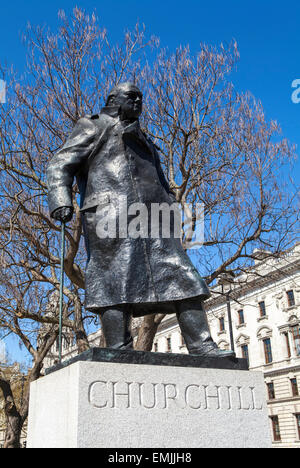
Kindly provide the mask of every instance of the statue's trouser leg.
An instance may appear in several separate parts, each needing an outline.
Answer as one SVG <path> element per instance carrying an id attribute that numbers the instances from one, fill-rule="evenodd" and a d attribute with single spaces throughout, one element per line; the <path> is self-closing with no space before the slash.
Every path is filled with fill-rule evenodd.
<path id="1" fill-rule="evenodd" d="M 103 332 L 106 342 L 106 346 L 110 348 L 123 349 L 133 349 L 133 340 L 131 334 L 130 328 L 131 316 L 127 311 L 125 306 L 115 306 L 112 308 L 106 308 L 99 311 L 102 327 Z"/>
<path id="2" fill-rule="evenodd" d="M 178 322 L 189 353 L 206 353 L 217 348 L 217 346 L 213 340 L 210 333 L 205 311 L 199 298 L 187 299 L 183 301 L 179 301 L 176 305 Z"/>

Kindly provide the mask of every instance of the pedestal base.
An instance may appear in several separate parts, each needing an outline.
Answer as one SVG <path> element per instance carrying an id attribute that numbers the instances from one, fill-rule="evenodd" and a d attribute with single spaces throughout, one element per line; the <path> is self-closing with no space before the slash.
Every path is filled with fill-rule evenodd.
<path id="1" fill-rule="evenodd" d="M 239 370 L 173 366 L 84 361 L 77 361 L 45 376 L 31 384 L 27 447 L 31 448 L 68 447 L 89 448 L 182 448 L 205 447 L 271 447 L 270 430 L 266 407 L 264 381 L 261 373 Z"/>

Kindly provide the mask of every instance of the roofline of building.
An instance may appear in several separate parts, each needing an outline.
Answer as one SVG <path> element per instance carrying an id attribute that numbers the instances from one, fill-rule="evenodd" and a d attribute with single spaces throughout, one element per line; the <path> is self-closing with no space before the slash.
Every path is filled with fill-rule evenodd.
<path id="1" fill-rule="evenodd" d="M 261 289 L 261 287 L 266 286 L 271 283 L 277 280 L 281 279 L 290 274 L 300 269 L 300 259 L 298 259 L 289 264 L 269 272 L 264 276 L 259 275 L 255 278 L 249 281 L 250 282 L 245 281 L 245 284 L 235 287 L 230 293 L 230 298 L 235 299 L 257 289 Z M 226 303 L 226 293 L 222 294 L 221 291 L 217 296 L 213 297 L 205 302 L 205 307 L 208 312 L 210 308 L 213 308 L 217 306 L 220 306 Z M 214 293 L 213 287 L 211 288 L 212 295 Z M 234 287 L 236 285 L 233 283 Z"/>

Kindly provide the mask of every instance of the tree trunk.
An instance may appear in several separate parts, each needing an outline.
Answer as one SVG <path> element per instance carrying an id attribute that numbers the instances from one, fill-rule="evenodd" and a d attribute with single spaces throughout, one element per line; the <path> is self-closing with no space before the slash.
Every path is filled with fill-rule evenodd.
<path id="1" fill-rule="evenodd" d="M 4 407 L 6 419 L 6 428 L 4 448 L 21 448 L 20 442 L 21 432 L 28 415 L 29 405 L 29 401 L 30 383 L 36 380 L 40 377 L 44 359 L 54 343 L 58 334 L 58 326 L 55 326 L 53 330 L 45 335 L 42 343 L 38 350 L 34 352 L 34 363 L 32 368 L 29 372 L 26 387 L 19 412 L 15 403 L 11 386 L 9 381 L 1 377 L 0 378 L 0 388 L 3 394 L 5 403 Z"/>
<path id="2" fill-rule="evenodd" d="M 20 437 L 23 424 L 22 418 L 16 407 L 13 396 L 10 384 L 9 382 L 1 378 L 0 381 L 0 387 L 3 393 L 5 403 L 4 408 L 6 420 L 6 428 L 4 444 L 4 448 L 20 448 Z"/>
<path id="3" fill-rule="evenodd" d="M 166 314 L 151 314 L 145 316 L 141 326 L 138 333 L 138 338 L 135 347 L 136 350 L 147 351 L 152 351 L 153 341 L 158 327 L 165 315 Z"/>

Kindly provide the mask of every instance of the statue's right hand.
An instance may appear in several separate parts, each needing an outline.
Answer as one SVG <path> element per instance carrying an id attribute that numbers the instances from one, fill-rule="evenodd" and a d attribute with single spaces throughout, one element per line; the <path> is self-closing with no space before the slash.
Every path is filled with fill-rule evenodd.
<path id="1" fill-rule="evenodd" d="M 73 208 L 71 207 L 60 207 L 54 211 L 52 215 L 54 219 L 55 219 L 61 222 L 68 222 L 72 219 L 73 213 Z"/>

